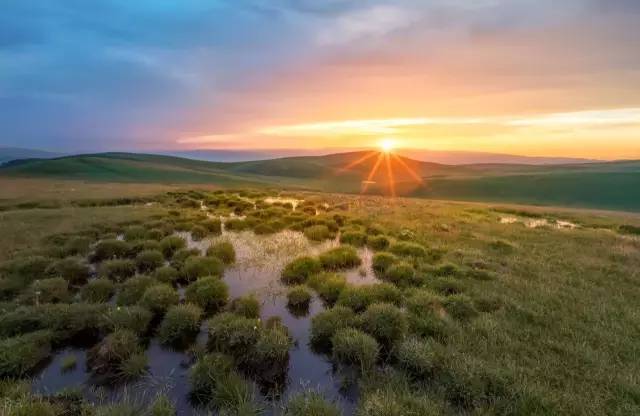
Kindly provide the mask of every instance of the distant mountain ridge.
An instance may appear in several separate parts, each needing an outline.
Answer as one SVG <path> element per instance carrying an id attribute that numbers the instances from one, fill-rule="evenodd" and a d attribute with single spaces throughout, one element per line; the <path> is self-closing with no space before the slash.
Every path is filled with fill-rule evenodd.
<path id="1" fill-rule="evenodd" d="M 493 163 L 462 165 L 449 165 L 419 161 L 399 156 L 385 157 L 376 151 L 329 154 L 322 156 L 303 156 L 243 162 L 212 162 L 160 155 L 128 153 L 104 153 L 61 157 L 52 159 L 17 160 L 0 167 L 0 177 L 26 177 L 111 182 L 191 184 L 213 184 L 225 187 L 272 187 L 332 192 L 409 196 L 427 198 L 584 207 L 633 211 L 640 212 L 640 161 L 625 161 L 554 165 L 508 164 Z"/>
<path id="2" fill-rule="evenodd" d="M 19 148 L 11 147 L 0 147 L 0 165 L 1 165 L 14 160 L 25 159 L 45 159 L 59 157 L 64 154 L 45 151 L 34 149 Z"/>

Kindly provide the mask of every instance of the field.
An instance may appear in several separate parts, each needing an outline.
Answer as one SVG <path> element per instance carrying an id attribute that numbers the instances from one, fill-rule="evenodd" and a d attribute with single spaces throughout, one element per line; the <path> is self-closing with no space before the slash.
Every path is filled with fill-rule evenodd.
<path id="1" fill-rule="evenodd" d="M 454 166 L 422 162 L 400 157 L 391 157 L 388 168 L 383 162 L 376 170 L 377 158 L 375 152 L 357 152 L 309 157 L 296 157 L 273 160 L 227 163 L 206 162 L 166 156 L 119 153 L 74 156 L 54 159 L 17 161 L 0 168 L 0 178 L 56 179 L 131 184 L 212 184 L 229 187 L 270 188 L 349 193 L 360 193 L 366 185 L 366 194 L 377 195 L 390 195 L 389 169 L 393 178 L 394 188 L 397 195 L 434 199 L 499 202 L 549 206 L 566 206 L 640 212 L 640 161 L 630 161 L 544 166 L 516 165 L 474 165 Z"/>
<path id="2" fill-rule="evenodd" d="M 0 414 L 87 415 L 170 414 L 283 415 L 573 415 L 596 414 L 629 415 L 640 413 L 639 309 L 640 216 L 631 213 L 350 195 L 258 188 L 231 190 L 202 185 L 127 184 L 4 178 L 0 190 L 0 296 Z"/>

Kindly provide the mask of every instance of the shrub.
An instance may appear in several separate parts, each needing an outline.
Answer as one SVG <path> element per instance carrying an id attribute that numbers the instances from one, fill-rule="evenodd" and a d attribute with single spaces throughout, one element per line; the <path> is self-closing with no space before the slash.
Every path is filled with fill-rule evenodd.
<path id="1" fill-rule="evenodd" d="M 156 315 L 163 315 L 170 306 L 175 305 L 179 302 L 179 294 L 171 286 L 164 284 L 157 284 L 147 288 L 139 301 L 140 306 L 144 307 L 152 312 Z"/>
<path id="2" fill-rule="evenodd" d="M 409 264 L 405 262 L 401 262 L 392 265 L 387 269 L 384 275 L 384 279 L 398 286 L 403 287 L 409 286 L 415 282 L 415 278 L 416 274 L 415 269 Z"/>
<path id="3" fill-rule="evenodd" d="M 46 274 L 52 277 L 61 277 L 67 280 L 71 285 L 80 285 L 85 283 L 90 273 L 88 265 L 79 258 L 73 257 L 68 257 L 63 259 L 55 261 L 48 266 L 46 270 Z"/>
<path id="4" fill-rule="evenodd" d="M 341 292 L 347 285 L 346 278 L 341 275 L 333 273 L 322 273 L 312 277 L 309 281 L 309 285 L 314 288 L 320 297 L 324 301 L 328 304 L 331 305 L 335 304 Z"/>
<path id="5" fill-rule="evenodd" d="M 164 256 L 160 251 L 156 250 L 144 250 L 139 253 L 136 257 L 136 263 L 139 273 L 146 273 L 151 272 L 164 264 Z"/>
<path id="6" fill-rule="evenodd" d="M 232 301 L 230 306 L 230 310 L 234 313 L 247 318 L 259 318 L 260 314 L 260 310 L 261 306 L 259 301 L 254 294 L 249 295 L 237 298 Z"/>
<path id="7" fill-rule="evenodd" d="M 137 303 L 141 299 L 147 288 L 157 283 L 154 279 L 149 276 L 139 275 L 141 276 L 136 276 L 128 280 L 123 283 L 117 297 L 117 305 L 132 305 Z"/>
<path id="8" fill-rule="evenodd" d="M 201 278 L 192 283 L 186 288 L 185 295 L 185 299 L 189 302 L 199 306 L 207 313 L 214 313 L 220 310 L 228 301 L 228 287 L 225 282 L 216 277 L 210 276 Z"/>
<path id="9" fill-rule="evenodd" d="M 378 344 L 374 338 L 359 330 L 352 328 L 344 328 L 336 331 L 331 340 L 333 347 L 333 356 L 336 361 L 345 364 L 353 364 L 359 366 L 362 371 L 370 370 L 374 365 L 377 359 L 379 348 Z"/>
<path id="10" fill-rule="evenodd" d="M 164 266 L 154 269 L 153 276 L 158 282 L 171 284 L 178 280 L 179 272 L 174 268 L 170 266 Z"/>
<path id="11" fill-rule="evenodd" d="M 4 378 L 15 377 L 22 377 L 31 371 L 40 363 L 49 356 L 51 351 L 52 333 L 48 331 L 38 331 L 32 333 L 5 339 L 0 341 L 0 377 Z"/>
<path id="12" fill-rule="evenodd" d="M 317 224 L 319 225 L 313 225 L 304 229 L 304 234 L 309 240 L 316 241 L 321 241 L 334 238 L 335 234 L 325 225 Z"/>
<path id="13" fill-rule="evenodd" d="M 216 315 L 207 322 L 209 336 L 208 349 L 226 353 L 239 360 L 246 360 L 252 349 L 258 340 L 260 333 L 260 322 L 256 319 L 246 318 L 227 312 Z"/>
<path id="14" fill-rule="evenodd" d="M 288 401 L 284 412 L 284 416 L 339 416 L 342 414 L 339 408 L 333 403 L 327 401 L 320 393 L 313 391 L 306 391 L 308 392 L 299 393 L 291 397 Z"/>
<path id="15" fill-rule="evenodd" d="M 173 236 L 168 236 L 164 238 L 160 241 L 160 247 L 163 254 L 167 259 L 172 258 L 177 251 L 182 249 L 186 247 L 186 242 L 183 238 L 178 236 L 172 235 Z"/>
<path id="16" fill-rule="evenodd" d="M 138 343 L 138 337 L 131 331 L 119 329 L 108 335 L 98 344 L 87 351 L 87 365 L 94 373 L 112 376 L 116 376 L 120 373 L 122 364 L 128 359 L 135 354 L 139 354 L 141 349 Z"/>
<path id="17" fill-rule="evenodd" d="M 202 226 L 198 225 L 196 225 L 191 228 L 191 236 L 194 241 L 199 241 L 205 238 L 208 234 L 208 233 L 207 229 Z"/>
<path id="18" fill-rule="evenodd" d="M 64 243 L 62 251 L 64 255 L 69 256 L 85 256 L 89 253 L 91 241 L 88 237 L 77 236 L 71 238 Z"/>
<path id="19" fill-rule="evenodd" d="M 203 312 L 201 308 L 192 304 L 185 304 L 170 307 L 165 315 L 158 332 L 159 340 L 164 344 L 183 346 L 195 336 L 199 332 L 201 319 Z"/>
<path id="20" fill-rule="evenodd" d="M 320 263 L 325 270 L 339 270 L 353 268 L 358 266 L 361 264 L 361 260 L 353 247 L 349 246 L 341 246 L 322 253 L 319 257 Z"/>
<path id="21" fill-rule="evenodd" d="M 321 270 L 321 263 L 316 259 L 311 257 L 305 256 L 297 258 L 285 266 L 285 267 L 281 275 L 282 281 L 286 284 L 301 284 L 306 282 L 306 281 L 311 275 L 319 273 Z"/>
<path id="22" fill-rule="evenodd" d="M 376 251 L 380 250 L 384 250 L 388 248 L 390 244 L 389 239 L 385 236 L 381 235 L 377 235 L 371 236 L 371 235 L 367 237 L 366 244 L 371 248 Z"/>
<path id="23" fill-rule="evenodd" d="M 443 305 L 448 314 L 458 320 L 468 320 L 478 315 L 478 312 L 474 305 L 472 300 L 467 296 L 463 294 L 454 294 L 443 299 Z"/>
<path id="24" fill-rule="evenodd" d="M 233 264 L 236 259 L 236 255 L 235 250 L 232 244 L 228 241 L 223 241 L 212 244 L 207 250 L 207 256 L 215 257 L 221 260 L 225 264 Z"/>
<path id="25" fill-rule="evenodd" d="M 202 403 L 207 403 L 211 401 L 215 392 L 217 380 L 221 379 L 232 371 L 234 364 L 232 358 L 226 355 L 218 353 L 211 353 L 203 356 L 193 365 L 189 371 L 189 380 L 191 387 L 191 396 L 198 401 Z"/>
<path id="26" fill-rule="evenodd" d="M 360 247 L 364 246 L 367 240 L 367 237 L 365 233 L 358 231 L 348 231 L 341 234 L 340 239 L 341 244 L 348 244 L 356 247 Z"/>
<path id="27" fill-rule="evenodd" d="M 102 263 L 99 268 L 99 274 L 101 277 L 110 279 L 117 282 L 121 282 L 135 275 L 136 271 L 136 265 L 132 260 L 124 259 L 116 259 L 112 260 L 107 260 Z"/>
<path id="28" fill-rule="evenodd" d="M 124 238 L 126 241 L 130 241 L 141 240 L 145 238 L 147 234 L 147 230 L 143 226 L 135 225 L 136 226 L 131 226 L 126 229 L 124 233 Z"/>
<path id="29" fill-rule="evenodd" d="M 288 305 L 292 307 L 308 307 L 311 300 L 312 296 L 307 287 L 302 285 L 298 285 L 293 287 L 289 289 L 287 295 Z"/>
<path id="30" fill-rule="evenodd" d="M 101 319 L 101 326 L 108 331 L 125 330 L 129 330 L 141 336 L 147 332 L 153 316 L 149 310 L 139 306 L 130 306 L 126 307 L 119 307 L 113 308 L 103 315 Z"/>
<path id="31" fill-rule="evenodd" d="M 81 297 L 85 302 L 92 303 L 100 303 L 109 302 L 115 291 L 115 285 L 110 279 L 100 278 L 88 282 L 81 290 Z"/>
<path id="32" fill-rule="evenodd" d="M 129 253 L 130 247 L 127 242 L 115 239 L 106 239 L 97 243 L 92 257 L 94 261 L 99 261 L 110 260 L 110 259 L 127 257 Z"/>
<path id="33" fill-rule="evenodd" d="M 205 228 L 210 234 L 215 235 L 220 235 L 222 231 L 222 225 L 220 219 L 216 219 L 212 218 L 208 219 L 201 222 L 201 226 Z"/>
<path id="34" fill-rule="evenodd" d="M 224 272 L 224 265 L 221 260 L 215 257 L 210 257 L 192 256 L 187 258 L 184 265 L 183 270 L 184 277 L 189 281 L 193 281 L 200 277 L 209 276 L 221 277 Z"/>
<path id="35" fill-rule="evenodd" d="M 393 305 L 382 303 L 376 303 L 368 307 L 361 317 L 362 321 L 362 328 L 384 346 L 389 347 L 395 342 L 404 338 L 408 329 L 408 322 L 405 313 L 400 309 Z"/>
<path id="36" fill-rule="evenodd" d="M 313 317 L 311 323 L 311 342 L 317 346 L 326 347 L 331 345 L 331 339 L 336 332 L 340 329 L 349 327 L 355 325 L 356 316 L 352 310 L 345 307 L 336 306 L 319 313 Z"/>
<path id="37" fill-rule="evenodd" d="M 71 295 L 68 289 L 68 282 L 62 278 L 51 278 L 34 281 L 21 297 L 21 301 L 24 303 L 32 303 L 36 302 L 43 303 L 58 303 L 60 302 L 67 303 L 71 300 Z"/>
<path id="38" fill-rule="evenodd" d="M 372 267 L 375 272 L 380 275 L 384 275 L 388 268 L 397 262 L 397 258 L 394 254 L 386 252 L 379 252 L 374 255 L 372 259 Z"/>

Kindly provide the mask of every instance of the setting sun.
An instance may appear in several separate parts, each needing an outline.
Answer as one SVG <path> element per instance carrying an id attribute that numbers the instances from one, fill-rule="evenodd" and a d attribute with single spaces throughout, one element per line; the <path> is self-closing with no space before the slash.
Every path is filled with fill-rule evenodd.
<path id="1" fill-rule="evenodd" d="M 380 141 L 378 145 L 382 152 L 386 153 L 390 153 L 391 152 L 396 148 L 396 142 L 392 139 L 384 139 Z"/>

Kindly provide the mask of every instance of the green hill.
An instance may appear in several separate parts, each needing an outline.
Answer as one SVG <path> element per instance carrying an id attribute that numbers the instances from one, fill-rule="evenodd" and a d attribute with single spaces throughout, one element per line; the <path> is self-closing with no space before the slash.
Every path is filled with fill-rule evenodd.
<path id="1" fill-rule="evenodd" d="M 294 157 L 271 160 L 227 163 L 201 161 L 169 156 L 123 153 L 108 153 L 65 157 L 53 159 L 35 159 L 11 162 L 0 168 L 0 175 L 7 177 L 32 177 L 111 182 L 216 184 L 222 186 L 275 186 L 335 192 L 382 194 L 390 194 L 392 182 L 397 195 L 444 199 L 488 201 L 598 208 L 640 212 L 640 161 L 629 161 L 546 166 L 489 164 L 454 166 L 423 162 L 396 157 L 378 159 L 378 153 L 352 152 L 322 156 Z"/>

